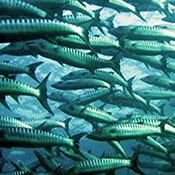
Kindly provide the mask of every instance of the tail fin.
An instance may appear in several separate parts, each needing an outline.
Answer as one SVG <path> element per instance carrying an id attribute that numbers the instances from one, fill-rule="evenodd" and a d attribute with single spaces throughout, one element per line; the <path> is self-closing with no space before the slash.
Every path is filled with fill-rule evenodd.
<path id="1" fill-rule="evenodd" d="M 69 119 L 64 120 L 65 125 L 65 129 L 66 133 L 70 136 L 69 129 L 69 123 L 71 120 L 71 118 L 67 118 Z"/>
<path id="2" fill-rule="evenodd" d="M 100 13 L 103 8 L 99 8 L 99 9 L 93 11 L 95 15 L 95 19 L 94 20 L 97 27 L 100 31 L 102 33 L 105 35 L 105 33 L 103 29 L 101 24 Z"/>
<path id="3" fill-rule="evenodd" d="M 39 82 L 36 77 L 35 72 L 36 68 L 42 64 L 44 62 L 36 62 L 38 63 L 34 63 L 27 66 L 28 70 L 28 75 L 32 77 L 32 78 L 38 82 Z"/>
<path id="4" fill-rule="evenodd" d="M 90 20 L 80 25 L 83 26 L 81 28 L 81 30 L 82 28 L 81 33 L 78 33 L 79 37 L 84 41 L 92 52 L 93 53 L 95 53 L 93 54 L 97 56 L 97 53 L 96 52 L 92 47 L 89 41 L 88 34 L 88 29 L 90 28 L 93 21 L 94 20 Z"/>
<path id="5" fill-rule="evenodd" d="M 132 160 L 132 165 L 131 169 L 135 172 L 141 175 L 144 175 L 143 171 L 140 169 L 139 170 L 138 163 L 138 154 L 134 154 Z"/>
<path id="6" fill-rule="evenodd" d="M 127 80 L 127 89 L 130 94 L 134 97 L 133 95 L 132 84 L 133 79 L 134 81 L 135 76 L 131 77 L 131 78 Z"/>
<path id="7" fill-rule="evenodd" d="M 147 22 L 136 8 L 135 16 L 136 15 L 137 16 L 145 22 Z"/>
<path id="8" fill-rule="evenodd" d="M 111 59 L 112 64 L 111 68 L 125 80 L 126 80 L 122 73 L 121 74 L 120 67 L 120 55 L 118 56 L 119 55 L 115 56 Z"/>
<path id="9" fill-rule="evenodd" d="M 100 22 L 102 26 L 104 26 L 109 29 L 115 28 L 114 27 L 113 22 L 116 15 L 115 14 L 111 16 L 106 19 L 105 20 Z"/>
<path id="10" fill-rule="evenodd" d="M 37 98 L 42 105 L 47 111 L 53 115 L 53 113 L 47 102 L 47 90 L 46 85 L 48 78 L 50 74 L 50 72 L 39 85 L 38 87 L 37 85 L 37 89 L 39 89 L 40 93 L 40 94 Z"/>

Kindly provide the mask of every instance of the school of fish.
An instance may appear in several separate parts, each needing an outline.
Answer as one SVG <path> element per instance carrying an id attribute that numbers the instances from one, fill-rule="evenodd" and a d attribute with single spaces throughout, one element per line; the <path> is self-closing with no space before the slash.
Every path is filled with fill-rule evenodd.
<path id="1" fill-rule="evenodd" d="M 175 0 L 57 0 L 0 0 L 0 102 L 4 110 L 11 112 L 0 114 L 0 175 L 64 175 L 101 174 L 109 175 L 120 174 L 136 174 L 145 175 L 156 174 L 175 174 L 175 120 L 174 116 L 175 80 L 174 76 L 175 70 Z M 145 14 L 159 14 L 163 23 L 159 24 L 150 23 Z M 12 102 L 26 108 L 30 111 L 28 116 L 20 112 L 23 117 L 17 115 Z M 127 26 L 122 18 L 117 17 L 121 14 L 129 15 L 141 22 L 137 24 L 133 21 Z M 147 73 L 139 75 L 135 72 L 130 70 L 134 65 L 144 65 Z M 36 101 L 33 105 L 35 117 L 31 117 L 32 110 L 27 104 L 27 100 L 33 100 L 34 97 Z M 41 68 L 46 64 L 45 76 L 41 77 Z M 7 157 L 16 151 L 17 160 Z M 103 18 L 104 11 L 111 11 L 107 17 Z M 123 63 L 128 63 L 127 71 L 123 69 Z M 123 25 L 115 24 L 116 17 Z M 50 63 L 55 66 L 51 68 L 47 67 Z M 15 63 L 14 59 L 24 60 Z M 24 154 L 22 159 L 17 152 Z M 27 81 L 23 81 L 23 77 L 28 77 Z M 30 96 L 23 100 L 23 96 Z M 30 161 L 29 156 L 34 157 Z M 99 150 L 104 153 L 98 154 Z M 31 62 L 29 58 L 36 61 Z"/>

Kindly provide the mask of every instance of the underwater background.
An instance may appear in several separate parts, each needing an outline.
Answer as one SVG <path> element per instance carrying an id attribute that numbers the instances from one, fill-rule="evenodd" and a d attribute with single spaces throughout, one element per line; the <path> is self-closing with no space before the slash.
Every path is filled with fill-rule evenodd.
<path id="1" fill-rule="evenodd" d="M 11 110 L 7 109 L 0 103 L 0 115 L 15 116 L 15 118 L 26 119 L 44 118 L 49 117 L 63 121 L 71 117 L 71 120 L 69 124 L 69 133 L 72 135 L 85 132 L 87 133 L 92 131 L 93 127 L 92 125 L 83 119 L 72 117 L 62 112 L 59 107 L 63 102 L 53 101 L 48 99 L 48 102 L 55 116 L 51 116 L 41 105 L 35 98 L 27 96 L 19 96 L 19 104 L 15 100 L 8 96 L 6 100 Z M 32 56 L 16 56 L 1 54 L 1 61 L 6 61 L 17 65 L 21 65 L 25 66 L 38 61 L 44 62 L 36 69 L 35 73 L 37 78 L 40 82 L 50 73 L 51 73 L 47 82 L 47 94 L 58 91 L 51 87 L 52 84 L 62 80 L 60 79 L 68 73 L 81 69 L 65 64 L 61 65 L 55 61 L 44 57 L 40 55 L 36 57 Z M 100 13 L 100 19 L 105 20 L 114 14 L 113 24 L 114 28 L 121 26 L 136 25 L 151 25 L 170 24 L 167 22 L 162 20 L 166 15 L 157 11 L 143 11 L 141 13 L 146 22 L 142 20 L 130 12 L 118 12 L 110 8 L 104 7 Z M 152 67 L 136 60 L 125 57 L 122 57 L 120 64 L 120 71 L 127 81 L 128 80 L 133 77 L 132 88 L 135 91 L 154 87 L 151 85 L 147 84 L 140 80 L 142 78 L 148 75 L 158 75 L 164 77 L 168 77 L 160 70 Z M 3 153 L 3 157 L 7 162 L 2 169 L 5 172 L 11 171 L 13 167 L 8 161 L 12 160 L 26 164 L 30 163 L 36 159 L 33 150 L 40 149 L 42 148 L 2 148 Z M 86 151 L 90 150 L 91 154 L 101 157 L 112 157 L 116 154 L 113 148 L 105 142 L 96 141 L 83 137 L 80 141 L 80 148 Z M 103 109 L 111 113 L 116 119 L 123 118 L 129 114 L 145 114 L 142 109 L 106 104 Z M 164 104 L 163 110 L 165 116 L 174 117 L 174 106 L 169 104 L 174 104 L 174 99 L 169 99 L 153 100 L 151 103 L 159 107 L 162 104 Z M 129 158 L 132 157 L 133 152 L 132 147 L 137 145 L 139 142 L 135 140 L 125 140 L 120 142 Z M 109 33 L 107 28 L 103 27 L 105 35 L 99 31 L 98 27 L 92 27 L 88 34 L 91 36 L 106 36 L 109 38 L 117 40 L 116 37 Z M 35 87 L 39 84 L 28 76 L 24 74 L 20 74 L 15 79 L 32 86 Z M 172 172 L 163 172 L 153 168 L 142 168 L 141 166 L 142 171 L 146 174 L 152 175 L 156 173 L 161 175 L 166 174 L 174 174 L 175 170 Z M 55 158 L 64 166 L 70 165 L 74 161 L 62 154 Z M 116 174 L 123 175 L 133 175 L 137 173 L 127 168 L 116 170 Z M 150 162 L 154 161 L 154 158 L 145 155 L 139 156 L 139 160 Z M 66 136 L 66 132 L 62 129 L 58 128 L 54 128 L 51 132 L 60 134 Z M 78 95 L 89 90 L 62 90 L 68 92 L 73 92 Z M 100 6 L 90 5 L 86 4 L 88 10 L 96 10 Z M 97 101 L 92 104 L 99 107 L 103 104 L 101 101 Z M 99 54 L 101 58 L 107 59 L 111 59 L 113 56 L 106 56 Z M 169 73 L 169 77 L 173 80 L 175 80 L 175 73 Z M 62 14 L 71 14 L 70 10 L 64 10 Z M 0 46 L 1 49 L 9 44 L 3 43 Z M 106 71 L 111 71 L 111 68 L 102 68 Z M 157 59 L 162 58 L 158 54 Z"/>

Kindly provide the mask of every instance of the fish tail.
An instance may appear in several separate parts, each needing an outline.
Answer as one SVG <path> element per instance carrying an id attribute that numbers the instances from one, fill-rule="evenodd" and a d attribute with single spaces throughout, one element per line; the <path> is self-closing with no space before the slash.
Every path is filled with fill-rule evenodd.
<path id="1" fill-rule="evenodd" d="M 48 78 L 50 74 L 50 72 L 39 85 L 37 88 L 37 90 L 38 88 L 40 92 L 40 96 L 38 97 L 37 97 L 39 101 L 46 110 L 53 115 L 53 113 L 47 102 L 47 90 L 46 85 Z"/>
<path id="2" fill-rule="evenodd" d="M 132 158 L 132 164 L 131 169 L 135 172 L 141 175 L 144 175 L 143 171 L 138 167 L 138 154 L 134 154 Z"/>
<path id="3" fill-rule="evenodd" d="M 120 69 L 120 57 L 116 56 L 115 56 L 111 59 L 112 63 L 112 69 L 118 74 L 125 80 L 125 78 L 121 72 Z"/>
<path id="4" fill-rule="evenodd" d="M 147 22 L 136 8 L 135 16 L 136 15 L 137 16 L 145 22 Z"/>
<path id="5" fill-rule="evenodd" d="M 65 125 L 65 129 L 66 133 L 70 136 L 69 129 L 69 124 L 71 120 L 71 118 L 69 118 L 64 121 Z"/>
<path id="6" fill-rule="evenodd" d="M 84 41 L 92 52 L 93 54 L 97 56 L 97 53 L 96 52 L 91 45 L 89 41 L 88 32 L 89 28 L 90 28 L 93 21 L 94 20 L 90 20 L 82 24 L 81 25 L 81 33 L 79 33 L 79 37 Z"/>
<path id="7" fill-rule="evenodd" d="M 133 94 L 132 83 L 135 77 L 134 75 L 132 78 L 131 76 L 131 78 L 127 80 L 127 89 L 129 93 L 133 96 Z"/>
<path id="8" fill-rule="evenodd" d="M 35 73 L 35 69 L 36 70 L 38 66 L 39 66 L 44 62 L 36 62 L 38 63 L 34 63 L 27 66 L 27 67 L 29 71 L 28 72 L 29 76 L 30 76 L 35 80 L 38 82 L 39 82 L 36 77 Z"/>

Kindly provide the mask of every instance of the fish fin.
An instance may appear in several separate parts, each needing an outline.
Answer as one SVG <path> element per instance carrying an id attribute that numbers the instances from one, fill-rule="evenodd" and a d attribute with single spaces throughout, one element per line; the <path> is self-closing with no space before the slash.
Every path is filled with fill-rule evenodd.
<path id="1" fill-rule="evenodd" d="M 64 120 L 65 125 L 65 129 L 66 133 L 70 136 L 69 129 L 69 124 L 71 120 L 71 118 L 67 118 L 69 119 Z"/>
<path id="2" fill-rule="evenodd" d="M 161 58 L 160 62 L 161 61 L 162 70 L 170 79 L 170 76 L 167 69 L 167 60 L 168 56 L 166 55 L 165 55 Z"/>
<path id="3" fill-rule="evenodd" d="M 88 31 L 92 24 L 93 20 L 88 20 L 90 21 L 87 21 L 82 24 L 81 23 L 82 32 L 78 34 L 81 39 L 86 43 L 89 48 L 94 54 L 96 56 L 97 56 L 97 52 L 94 50 L 89 41 L 88 35 Z"/>
<path id="4" fill-rule="evenodd" d="M 79 150 L 79 143 L 80 139 L 86 135 L 87 135 L 87 132 L 81 132 L 83 133 L 79 133 L 72 136 L 70 137 L 74 140 L 75 150 L 76 152 L 78 148 Z"/>
<path id="5" fill-rule="evenodd" d="M 7 109 L 11 110 L 9 106 L 5 100 L 5 95 L 0 95 L 0 104 L 1 102 L 3 106 L 4 105 Z"/>
<path id="6" fill-rule="evenodd" d="M 160 114 L 164 116 L 165 115 L 164 110 L 164 109 L 166 105 L 164 102 L 163 104 L 159 105 L 160 110 Z"/>
<path id="7" fill-rule="evenodd" d="M 135 78 L 135 76 L 131 77 L 131 78 L 127 80 L 127 89 L 130 94 L 135 98 L 133 95 L 132 84 L 132 83 Z"/>
<path id="8" fill-rule="evenodd" d="M 46 124 L 46 121 L 43 122 L 37 126 L 36 125 L 35 129 L 39 129 L 42 130 L 44 125 Z"/>
<path id="9" fill-rule="evenodd" d="M 123 75 L 120 70 L 120 56 L 118 55 L 116 56 L 115 56 L 111 59 L 112 63 L 112 69 L 118 74 L 125 80 L 125 79 Z"/>
<path id="10" fill-rule="evenodd" d="M 18 104 L 19 102 L 18 96 L 13 94 L 14 95 L 10 95 Z"/>
<path id="11" fill-rule="evenodd" d="M 47 89 L 46 84 L 48 80 L 50 73 L 43 79 L 43 81 L 35 88 L 38 89 L 39 89 L 40 93 L 39 97 L 37 97 L 37 98 L 42 105 L 50 114 L 54 115 L 52 111 L 47 102 Z"/>
<path id="12" fill-rule="evenodd" d="M 141 175 L 145 175 L 143 171 L 140 169 L 139 170 L 138 163 L 138 154 L 133 154 L 132 161 L 132 166 L 130 168 L 135 172 Z"/>
<path id="13" fill-rule="evenodd" d="M 143 17 L 139 11 L 139 10 L 136 9 L 136 13 L 135 14 L 141 19 L 145 22 L 147 22 L 145 18 L 143 18 Z"/>
<path id="14" fill-rule="evenodd" d="M 103 24 L 104 23 L 100 24 L 103 25 L 107 28 L 113 28 L 113 22 L 116 15 L 115 14 L 111 16 L 106 19 L 105 18 L 105 23 Z"/>
<path id="15" fill-rule="evenodd" d="M 36 62 L 38 63 L 33 63 L 27 66 L 27 67 L 29 71 L 28 73 L 29 75 L 30 76 L 35 80 L 38 82 L 39 82 L 36 77 L 35 73 L 35 69 L 36 70 L 38 66 L 39 66 L 44 62 Z"/>

